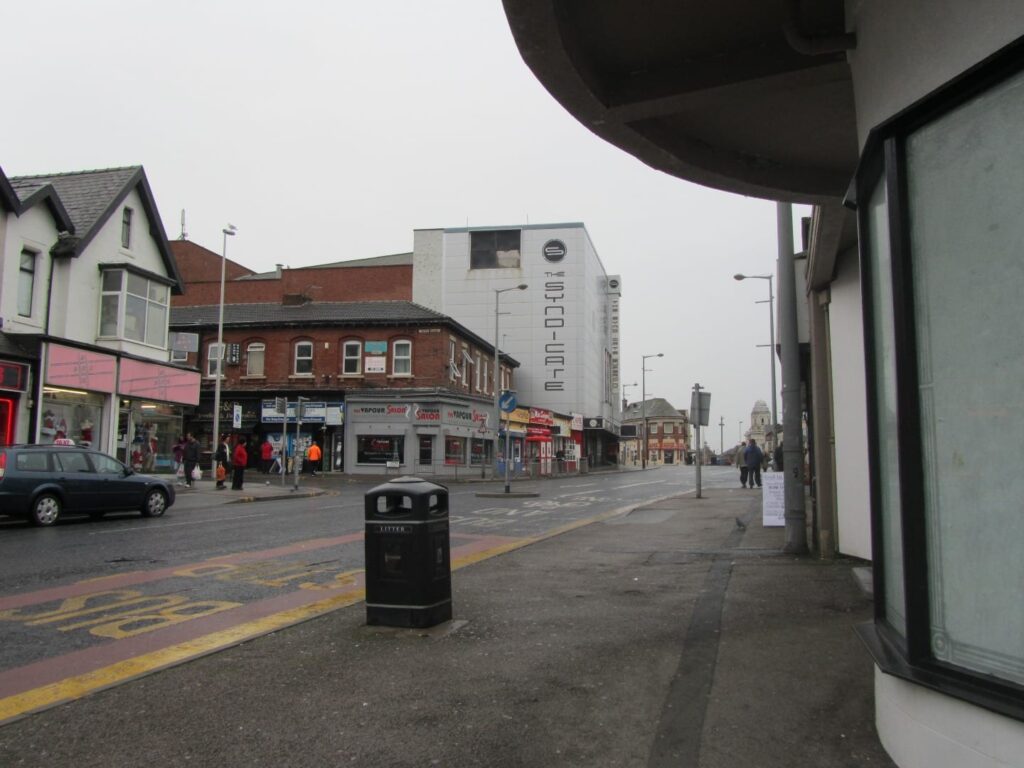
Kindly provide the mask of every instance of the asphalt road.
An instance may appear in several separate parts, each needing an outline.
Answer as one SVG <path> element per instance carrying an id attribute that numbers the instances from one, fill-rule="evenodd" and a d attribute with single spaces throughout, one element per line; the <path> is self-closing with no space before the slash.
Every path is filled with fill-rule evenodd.
<path id="1" fill-rule="evenodd" d="M 183 493 L 165 517 L 146 520 L 135 515 L 111 515 L 101 521 L 69 521 L 45 530 L 16 523 L 0 525 L 0 678 L 0 722 L 68 699 L 83 689 L 106 687 L 360 601 L 363 595 L 364 493 L 378 482 L 333 484 L 324 496 L 229 504 L 212 495 Z M 592 521 L 618 514 L 641 504 L 695 491 L 693 467 L 669 467 L 639 472 L 612 473 L 515 483 L 515 491 L 536 491 L 536 498 L 480 498 L 478 493 L 500 489 L 502 484 L 478 483 L 451 485 L 449 499 L 452 566 L 456 569 Z M 737 482 L 731 468 L 703 468 L 703 487 L 732 486 Z"/>

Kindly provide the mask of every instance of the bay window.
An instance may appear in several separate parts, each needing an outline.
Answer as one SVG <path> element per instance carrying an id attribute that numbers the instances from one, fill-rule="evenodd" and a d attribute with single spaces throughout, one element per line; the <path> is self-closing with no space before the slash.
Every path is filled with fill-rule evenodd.
<path id="1" fill-rule="evenodd" d="M 113 269 L 103 271 L 101 282 L 101 296 L 99 337 L 104 338 L 117 338 L 137 341 L 151 346 L 166 347 L 169 299 L 170 290 L 168 284 L 130 271 Z"/>

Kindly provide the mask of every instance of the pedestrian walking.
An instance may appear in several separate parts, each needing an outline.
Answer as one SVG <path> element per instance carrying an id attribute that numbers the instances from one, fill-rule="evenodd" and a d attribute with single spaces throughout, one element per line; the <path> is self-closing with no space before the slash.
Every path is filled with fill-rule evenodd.
<path id="1" fill-rule="evenodd" d="M 216 468 L 216 490 L 222 490 L 226 489 L 225 482 L 227 475 L 231 470 L 230 445 L 229 447 L 227 435 L 222 435 L 215 454 Z"/>
<path id="2" fill-rule="evenodd" d="M 764 455 L 760 448 L 756 445 L 755 439 L 751 438 L 744 454 L 748 471 L 748 479 L 749 487 L 753 489 L 755 481 L 758 488 L 762 486 L 761 473 L 762 464 L 764 460 Z"/>
<path id="3" fill-rule="evenodd" d="M 175 473 L 177 477 L 182 478 L 184 449 L 186 444 L 186 440 L 183 436 L 179 436 L 176 441 L 172 449 Z"/>
<path id="4" fill-rule="evenodd" d="M 745 442 L 741 442 L 735 452 L 735 464 L 739 467 L 740 475 L 740 481 L 741 487 L 746 487 L 748 472 L 745 455 L 746 444 Z"/>
<path id="5" fill-rule="evenodd" d="M 269 440 L 265 438 L 260 447 L 260 471 L 264 474 L 269 474 L 274 456 L 274 450 L 273 446 Z"/>
<path id="6" fill-rule="evenodd" d="M 313 441 L 307 449 L 307 458 L 310 463 L 311 476 L 315 476 L 320 468 L 320 464 L 322 459 L 322 452 L 320 447 L 316 441 Z"/>
<path id="7" fill-rule="evenodd" d="M 244 472 L 248 462 L 248 453 L 246 449 L 246 437 L 239 437 L 235 447 L 232 459 L 233 465 L 233 477 L 232 490 L 243 490 Z"/>
<path id="8" fill-rule="evenodd" d="M 186 434 L 186 443 L 183 450 L 184 472 L 184 477 L 185 485 L 191 488 L 193 485 L 193 473 L 199 464 L 200 456 L 200 448 L 195 436 L 191 433 Z"/>

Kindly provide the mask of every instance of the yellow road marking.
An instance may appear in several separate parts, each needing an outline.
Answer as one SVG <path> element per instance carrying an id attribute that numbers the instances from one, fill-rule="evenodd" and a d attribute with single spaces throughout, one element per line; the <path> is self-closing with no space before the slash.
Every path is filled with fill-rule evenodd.
<path id="1" fill-rule="evenodd" d="M 284 611 L 155 651 L 124 660 L 96 670 L 0 699 L 0 724 L 131 680 L 241 643 L 357 603 L 365 599 L 365 589 L 360 588 L 303 606 Z M 521 539 L 457 558 L 451 562 L 454 570 L 554 537 L 575 529 L 619 515 L 627 508 L 622 508 L 564 525 L 535 537 Z"/>

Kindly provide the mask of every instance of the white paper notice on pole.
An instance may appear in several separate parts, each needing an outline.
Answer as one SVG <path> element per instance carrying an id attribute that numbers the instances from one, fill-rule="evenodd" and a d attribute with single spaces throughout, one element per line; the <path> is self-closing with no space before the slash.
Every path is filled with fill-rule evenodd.
<path id="1" fill-rule="evenodd" d="M 785 526 L 785 509 L 784 474 L 780 472 L 767 472 L 762 475 L 762 523 L 764 527 L 780 527 Z"/>

